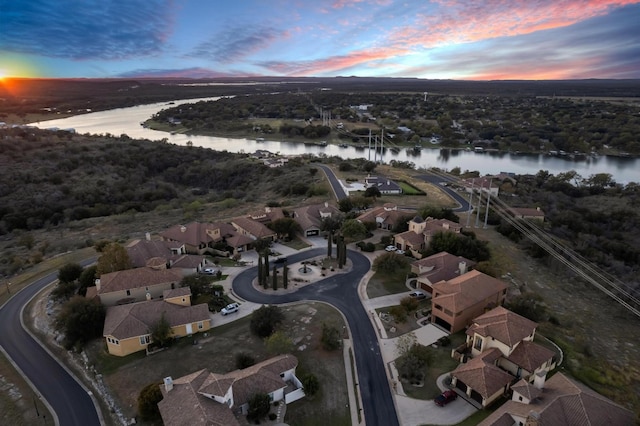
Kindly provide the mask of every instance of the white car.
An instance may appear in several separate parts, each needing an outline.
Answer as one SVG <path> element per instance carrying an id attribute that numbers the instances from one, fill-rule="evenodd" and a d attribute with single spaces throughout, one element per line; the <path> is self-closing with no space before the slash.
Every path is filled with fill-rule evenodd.
<path id="1" fill-rule="evenodd" d="M 389 245 L 385 247 L 385 251 L 390 252 L 396 251 L 397 249 L 397 247 L 393 245 Z"/>
<path id="2" fill-rule="evenodd" d="M 229 304 L 220 311 L 223 316 L 225 316 L 229 314 L 237 312 L 239 308 L 239 304 L 237 303 L 233 303 Z"/>
<path id="3" fill-rule="evenodd" d="M 402 254 L 401 255 L 405 254 L 405 251 L 400 249 L 396 250 L 397 255 L 398 254 Z"/>

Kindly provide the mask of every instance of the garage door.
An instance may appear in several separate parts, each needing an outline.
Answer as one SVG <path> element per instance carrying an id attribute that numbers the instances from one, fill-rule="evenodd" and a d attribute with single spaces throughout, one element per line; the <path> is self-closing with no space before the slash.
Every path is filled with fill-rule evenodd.
<path id="1" fill-rule="evenodd" d="M 478 403 L 482 405 L 483 399 L 482 397 L 477 391 L 473 390 L 471 392 L 471 398 L 478 402 Z"/>
<path id="2" fill-rule="evenodd" d="M 451 325 L 446 321 L 436 316 L 435 319 L 435 323 L 443 328 L 448 331 L 451 331 Z"/>

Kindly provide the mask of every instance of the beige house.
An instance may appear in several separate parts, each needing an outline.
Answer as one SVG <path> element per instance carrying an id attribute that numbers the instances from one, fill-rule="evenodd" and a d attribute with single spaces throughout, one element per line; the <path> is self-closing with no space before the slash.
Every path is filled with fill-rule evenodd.
<path id="1" fill-rule="evenodd" d="M 109 307 L 107 310 L 103 332 L 109 354 L 117 356 L 124 356 L 146 349 L 151 342 L 151 330 L 163 316 L 171 327 L 171 333 L 173 337 L 180 337 L 210 330 L 211 322 L 207 304 L 202 304 L 191 306 L 190 291 L 187 287 L 166 291 L 162 300 L 148 301 Z"/>
<path id="2" fill-rule="evenodd" d="M 362 223 L 369 222 L 374 222 L 378 228 L 385 230 L 391 230 L 399 224 L 404 223 L 411 217 L 416 215 L 417 211 L 414 209 L 405 209 L 399 208 L 395 203 L 385 203 L 383 206 L 370 209 L 359 215 L 356 219 Z"/>
<path id="3" fill-rule="evenodd" d="M 452 221 L 445 219 L 438 219 L 428 218 L 424 221 L 420 216 L 416 216 L 409 221 L 409 227 L 408 231 L 394 235 L 394 240 L 396 247 L 406 251 L 410 251 L 416 257 L 420 257 L 420 252 L 429 246 L 431 240 L 434 235 L 440 232 L 452 232 L 458 234 L 462 231 L 462 226 Z"/>
<path id="4" fill-rule="evenodd" d="M 416 288 L 424 291 L 428 293 L 433 293 L 432 285 L 437 282 L 450 280 L 466 273 L 477 263 L 461 256 L 455 256 L 446 252 L 441 252 L 431 256 L 411 262 L 411 272 L 417 275 L 416 282 Z"/>
<path id="5" fill-rule="evenodd" d="M 235 228 L 232 225 L 224 223 L 208 223 L 192 222 L 186 225 L 176 225 L 168 229 L 160 234 L 163 240 L 183 243 L 185 252 L 191 254 L 197 254 L 201 255 L 211 251 L 216 243 L 223 242 L 228 238 L 236 234 Z"/>
<path id="6" fill-rule="evenodd" d="M 239 217 L 232 220 L 231 224 L 235 229 L 238 234 L 250 237 L 252 240 L 263 239 L 271 240 L 272 241 L 276 239 L 276 233 L 260 222 L 252 219 L 249 217 Z"/>
<path id="7" fill-rule="evenodd" d="M 208 426 L 215 425 L 226 426 L 241 425 L 236 416 L 246 415 L 248 410 L 248 401 L 256 393 L 268 394 L 272 401 L 289 403 L 304 397 L 302 385 L 295 373 L 298 362 L 295 356 L 286 354 L 272 358 L 242 370 L 236 370 L 226 374 L 211 373 L 205 369 L 174 380 L 170 377 L 166 377 L 161 387 L 163 398 L 158 404 L 159 409 L 165 426 L 187 425 L 192 426 Z"/>
<path id="8" fill-rule="evenodd" d="M 296 208 L 293 212 L 293 218 L 300 226 L 304 236 L 313 236 L 320 235 L 323 219 L 331 217 L 338 217 L 341 213 L 338 209 L 327 202 L 321 204 L 317 204 Z"/>
<path id="9" fill-rule="evenodd" d="M 633 412 L 622 407 L 585 386 L 570 379 L 562 373 L 557 373 L 545 381 L 543 376 L 537 376 L 532 384 L 524 380 L 519 381 L 511 387 L 512 397 L 477 426 L 528 425 L 563 425 L 577 426 L 588 425 L 604 425 L 631 426 L 636 424 Z"/>
<path id="10" fill-rule="evenodd" d="M 470 324 L 472 320 L 488 310 L 503 304 L 507 290 L 507 286 L 504 282 L 478 271 L 474 270 L 450 280 L 443 280 L 432 285 L 432 322 L 449 332 L 454 333 L 463 329 Z"/>
<path id="11" fill-rule="evenodd" d="M 463 361 L 452 373 L 452 385 L 483 407 L 485 407 L 507 392 L 512 384 L 521 379 L 528 383 L 534 381 L 537 376 L 543 377 L 555 367 L 555 352 L 533 342 L 538 324 L 500 306 L 472 320 L 473 324 L 466 330 L 467 338 L 465 345 L 452 351 L 452 356 Z"/>
<path id="12" fill-rule="evenodd" d="M 98 279 L 96 279 L 96 293 L 103 305 L 110 306 L 162 298 L 164 291 L 173 289 L 178 287 L 183 275 L 179 270 L 167 269 L 161 261 L 159 267 L 147 267 L 125 270 L 104 274 Z"/>

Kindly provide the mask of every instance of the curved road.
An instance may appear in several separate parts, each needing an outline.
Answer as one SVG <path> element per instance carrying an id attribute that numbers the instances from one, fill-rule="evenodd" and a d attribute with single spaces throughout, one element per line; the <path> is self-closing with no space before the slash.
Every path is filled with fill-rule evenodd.
<path id="1" fill-rule="evenodd" d="M 361 395 L 366 425 L 392 426 L 399 425 L 398 419 L 385 368 L 379 348 L 377 336 L 366 311 L 361 302 L 357 290 L 360 280 L 370 269 L 370 261 L 360 253 L 349 251 L 348 255 L 353 264 L 351 271 L 325 279 L 304 287 L 293 293 L 277 296 L 265 294 L 253 288 L 252 282 L 257 275 L 257 267 L 250 268 L 237 276 L 232 284 L 234 292 L 240 297 L 248 301 L 265 304 L 279 304 L 307 300 L 323 301 L 332 305 L 342 312 L 347 321 L 351 334 L 358 377 L 358 389 Z M 326 253 L 326 249 L 314 249 L 287 257 L 289 264 Z"/>
<path id="2" fill-rule="evenodd" d="M 48 285 L 57 279 L 57 272 L 38 280 L 23 289 L 6 302 L 0 309 L 0 346 L 37 391 L 49 405 L 56 417 L 56 424 L 66 426 L 89 426 L 102 424 L 91 396 L 85 388 L 74 378 L 72 374 L 57 362 L 23 327 L 21 319 L 24 307 L 34 296 Z"/>
<path id="3" fill-rule="evenodd" d="M 317 166 L 323 170 L 333 190 L 335 196 L 338 201 L 348 197 L 348 195 L 342 186 L 331 168 L 325 165 L 317 164 Z"/>
<path id="4" fill-rule="evenodd" d="M 441 184 L 444 183 L 453 182 L 455 180 L 431 174 L 426 175 L 421 175 L 416 177 L 420 179 L 438 186 L 442 190 L 454 199 L 460 206 L 460 207 L 451 210 L 454 212 L 463 213 L 469 211 L 470 207 L 469 202 L 455 191 L 449 187 Z"/>

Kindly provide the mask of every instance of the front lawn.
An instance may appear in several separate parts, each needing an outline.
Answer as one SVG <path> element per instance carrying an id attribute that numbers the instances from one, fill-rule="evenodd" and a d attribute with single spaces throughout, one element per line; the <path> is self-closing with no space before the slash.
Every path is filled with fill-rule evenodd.
<path id="1" fill-rule="evenodd" d="M 411 267 L 407 266 L 406 268 L 398 269 L 392 273 L 390 272 L 377 271 L 370 279 L 367 286 L 367 294 L 369 298 L 372 298 L 409 291 L 409 289 L 406 284 L 406 280 Z"/>

